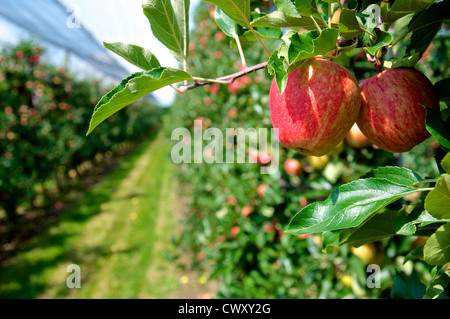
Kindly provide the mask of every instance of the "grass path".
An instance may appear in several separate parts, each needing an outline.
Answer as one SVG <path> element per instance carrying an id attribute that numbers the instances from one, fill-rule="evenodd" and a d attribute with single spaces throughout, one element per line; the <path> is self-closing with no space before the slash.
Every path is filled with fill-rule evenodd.
<path id="1" fill-rule="evenodd" d="M 190 298 L 197 297 L 179 292 L 186 291 L 186 287 L 180 287 L 180 276 L 187 277 L 178 270 L 164 257 L 164 251 L 171 249 L 170 236 L 175 232 L 177 213 L 176 183 L 173 178 L 174 166 L 170 158 L 170 144 L 160 132 L 157 136 L 125 159 L 99 183 L 90 188 L 81 199 L 42 235 L 35 239 L 29 247 L 10 260 L 6 266 L 0 270 L 0 298 L 6 298 Z M 81 270 L 81 289 L 68 289 L 65 281 L 69 275 L 66 267 L 71 264 L 78 264 Z M 187 290 L 199 291 L 206 287 L 191 287 Z"/>

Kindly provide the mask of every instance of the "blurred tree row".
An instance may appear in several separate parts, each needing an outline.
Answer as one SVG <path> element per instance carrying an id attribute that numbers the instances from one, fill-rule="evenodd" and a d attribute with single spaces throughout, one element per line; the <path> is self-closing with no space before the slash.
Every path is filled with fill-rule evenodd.
<path id="1" fill-rule="evenodd" d="M 150 132 L 158 127 L 163 110 L 145 100 L 141 100 L 132 107 L 113 116 L 93 134 L 86 138 L 87 125 L 98 98 L 107 91 L 99 80 L 89 79 L 78 79 L 64 69 L 55 67 L 42 61 L 43 48 L 30 41 L 22 41 L 17 46 L 4 48 L 0 54 L 0 201 L 10 224 L 17 221 L 17 208 L 22 206 L 26 209 L 40 206 L 44 201 L 49 188 L 62 190 L 69 180 L 80 173 L 80 165 L 87 162 L 93 164 L 103 154 L 112 155 L 124 141 L 135 141 L 148 136 Z"/>
<path id="2" fill-rule="evenodd" d="M 420 279 L 430 279 L 426 264 L 419 262 L 402 264 L 404 258 L 421 240 L 416 237 L 405 238 L 399 237 L 370 244 L 358 249 L 344 246 L 323 254 L 320 236 L 293 236 L 283 232 L 292 216 L 308 203 L 326 198 L 335 188 L 358 178 L 375 167 L 389 165 L 403 165 L 414 169 L 424 176 L 434 176 L 437 171 L 433 156 L 436 143 L 430 138 L 410 152 L 402 155 L 389 153 L 375 147 L 359 133 L 353 131 L 333 152 L 323 157 L 308 157 L 281 147 L 278 173 L 267 175 L 260 174 L 261 163 L 204 163 L 215 154 L 205 150 L 203 164 L 180 164 L 177 177 L 187 186 L 181 193 L 189 193 L 190 205 L 182 222 L 183 232 L 173 240 L 180 249 L 174 258 L 182 257 L 187 249 L 193 249 L 195 253 L 192 265 L 221 283 L 218 297 L 233 298 L 341 298 L 346 296 L 357 297 L 388 297 L 395 271 L 400 271 Z M 170 129 L 185 127 L 193 133 L 194 120 L 202 120 L 203 130 L 209 127 L 220 128 L 225 140 L 228 128 L 272 128 L 267 98 L 272 78 L 263 70 L 239 79 L 229 86 L 216 84 L 199 88 L 179 96 L 171 109 L 172 123 Z M 239 71 L 241 60 L 235 44 L 214 23 L 214 7 L 201 4 L 196 16 L 196 28 L 191 37 L 192 72 L 207 77 L 218 77 Z M 361 49 L 355 48 L 335 61 L 348 67 L 360 81 L 373 75 L 376 71 Z M 442 75 L 442 64 L 434 64 L 435 57 L 448 48 L 448 43 L 438 37 L 423 62 L 424 71 L 432 80 Z M 371 289 L 367 285 L 366 266 L 370 263 L 377 263 L 383 271 L 380 288 Z M 266 57 L 259 44 L 246 44 L 244 48 L 248 66 L 262 62 Z M 421 199 L 411 197 L 394 204 L 393 210 L 399 209 L 402 203 Z M 249 150 L 247 144 L 247 158 L 262 156 L 255 150 Z M 232 146 L 224 145 L 224 154 Z M 268 8 L 260 5 L 261 12 Z M 210 142 L 204 141 L 203 148 Z M 185 138 L 187 145 L 191 141 Z"/>

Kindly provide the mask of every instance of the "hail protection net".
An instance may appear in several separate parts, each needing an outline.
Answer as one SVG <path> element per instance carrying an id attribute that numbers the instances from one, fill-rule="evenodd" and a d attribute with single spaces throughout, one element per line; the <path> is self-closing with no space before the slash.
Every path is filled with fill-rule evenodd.
<path id="1" fill-rule="evenodd" d="M 22 28 L 31 34 L 38 35 L 42 40 L 67 50 L 90 64 L 98 71 L 114 78 L 121 79 L 129 75 L 130 72 L 113 58 L 108 50 L 88 31 L 86 27 L 81 25 L 74 15 L 70 12 L 70 8 L 66 7 L 56 0 L 34 1 L 36 0 L 0 0 L 0 15 L 12 23 Z"/>

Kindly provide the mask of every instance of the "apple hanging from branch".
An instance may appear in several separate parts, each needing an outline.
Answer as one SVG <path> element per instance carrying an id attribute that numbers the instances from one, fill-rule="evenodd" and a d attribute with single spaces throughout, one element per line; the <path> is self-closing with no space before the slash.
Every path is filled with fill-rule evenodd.
<path id="1" fill-rule="evenodd" d="M 287 86 L 281 95 L 274 79 L 270 91 L 269 104 L 273 127 L 278 130 L 278 139 L 283 146 L 293 149 L 304 155 L 322 156 L 333 150 L 345 137 L 356 120 L 360 109 L 361 97 L 359 85 L 352 73 L 344 67 L 336 63 L 327 60 L 314 58 L 305 61 L 288 75 Z"/>
<path id="2" fill-rule="evenodd" d="M 426 109 L 423 105 L 433 108 L 439 108 L 439 103 L 432 85 L 428 78 L 416 69 L 410 68 L 397 68 L 386 70 L 364 81 L 361 85 L 362 104 L 357 123 L 364 135 L 374 144 L 385 151 L 394 152 L 406 152 L 425 140 L 430 135 L 425 126 Z"/>

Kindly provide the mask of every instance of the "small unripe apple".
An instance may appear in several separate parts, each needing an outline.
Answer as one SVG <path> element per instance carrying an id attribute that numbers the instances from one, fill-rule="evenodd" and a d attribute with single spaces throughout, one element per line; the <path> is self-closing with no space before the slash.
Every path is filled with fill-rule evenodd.
<path id="1" fill-rule="evenodd" d="M 386 70 L 364 81 L 361 86 L 362 105 L 357 124 L 366 137 L 374 144 L 385 151 L 394 152 L 406 152 L 425 140 L 430 135 L 425 126 L 426 109 L 422 105 L 438 109 L 439 103 L 431 83 L 425 75 L 413 68 L 396 68 Z"/>
<path id="2" fill-rule="evenodd" d="M 356 256 L 360 258 L 365 265 L 367 265 L 373 262 L 376 256 L 376 250 L 374 245 L 372 244 L 364 244 L 364 245 L 357 247 L 351 247 L 351 252 Z"/>
<path id="3" fill-rule="evenodd" d="M 372 144 L 367 138 L 361 131 L 359 128 L 356 123 L 352 126 L 352 127 L 349 132 L 346 136 L 346 140 L 348 144 L 354 148 L 360 149 L 366 147 L 370 146 Z"/>
<path id="4" fill-rule="evenodd" d="M 322 156 L 333 150 L 344 138 L 357 119 L 361 103 L 361 97 L 359 85 L 352 73 L 344 67 L 336 63 L 322 59 L 308 59 L 289 74 L 286 88 L 281 95 L 274 78 L 270 91 L 269 105 L 273 127 L 278 130 L 277 136 L 282 145 L 295 150 L 304 155 Z"/>
<path id="5" fill-rule="evenodd" d="M 327 165 L 329 163 L 330 159 L 328 155 L 326 155 L 318 157 L 314 156 L 309 156 L 308 155 L 307 160 L 309 164 L 314 170 L 319 171 L 323 170 Z"/>
<path id="6" fill-rule="evenodd" d="M 291 176 L 296 176 L 300 175 L 302 171 L 302 167 L 299 161 L 295 159 L 291 158 L 289 159 L 287 159 L 284 164 L 284 168 L 287 174 Z"/>

